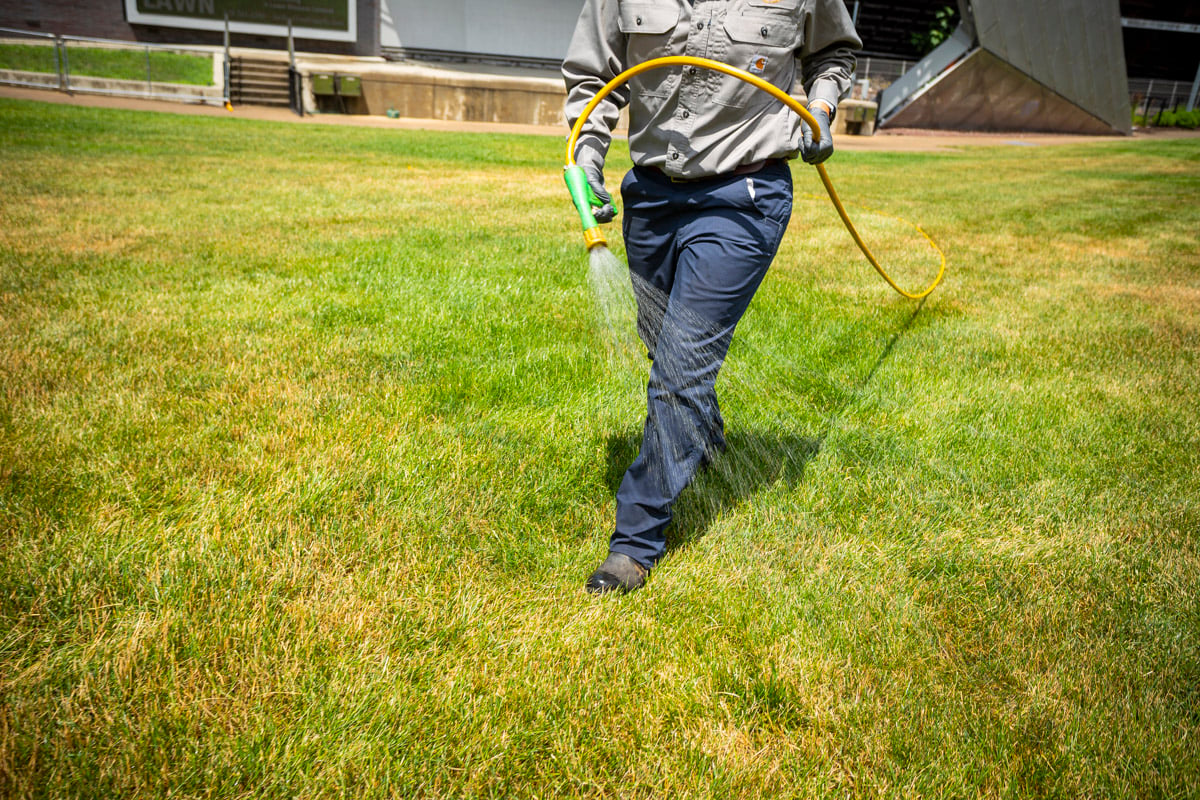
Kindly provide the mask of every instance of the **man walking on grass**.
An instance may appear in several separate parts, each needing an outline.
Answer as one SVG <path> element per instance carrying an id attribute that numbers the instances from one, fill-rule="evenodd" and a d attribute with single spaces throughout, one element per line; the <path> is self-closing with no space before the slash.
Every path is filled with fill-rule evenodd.
<path id="1" fill-rule="evenodd" d="M 567 90 L 566 117 L 572 126 L 586 105 L 610 79 L 629 67 L 663 55 L 691 55 L 717 60 L 757 75 L 788 92 L 800 77 L 819 130 L 811 131 L 784 104 L 737 78 L 691 66 L 650 69 L 608 95 L 589 117 L 575 154 L 602 206 L 594 212 L 598 221 L 609 222 L 616 215 L 601 172 L 621 107 L 629 106 L 629 147 L 634 166 L 621 183 L 624 240 L 638 308 L 638 332 L 652 360 L 641 450 L 617 489 L 616 521 L 607 557 L 585 582 L 593 593 L 637 590 L 663 553 L 672 505 L 699 468 L 725 447 L 723 424 L 713 386 L 735 330 L 773 259 L 791 215 L 792 189 L 788 160 L 799 154 L 811 165 L 824 161 L 834 152 L 830 126 L 839 99 L 849 87 L 860 42 L 841 0 L 586 0 L 562 67 Z"/>

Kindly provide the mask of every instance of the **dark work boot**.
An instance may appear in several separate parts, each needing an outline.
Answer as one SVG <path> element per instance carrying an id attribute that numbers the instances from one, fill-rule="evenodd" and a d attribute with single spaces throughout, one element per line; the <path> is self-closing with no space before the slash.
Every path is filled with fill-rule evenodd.
<path id="1" fill-rule="evenodd" d="M 635 590 L 644 585 L 648 571 L 628 556 L 618 553 L 610 552 L 605 560 L 588 578 L 585 587 L 589 593 L 602 594 L 617 590 L 627 592 Z"/>

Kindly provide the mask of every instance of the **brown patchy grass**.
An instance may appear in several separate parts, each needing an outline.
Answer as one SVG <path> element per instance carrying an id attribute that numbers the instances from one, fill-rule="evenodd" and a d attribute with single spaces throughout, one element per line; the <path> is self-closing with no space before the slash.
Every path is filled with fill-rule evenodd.
<path id="1" fill-rule="evenodd" d="M 1198 672 L 1197 255 L 1198 164 L 1188 142 L 1124 143 L 907 155 L 842 154 L 829 169 L 846 199 L 921 223 L 950 255 L 947 283 L 921 307 L 895 298 L 859 256 L 826 201 L 801 197 L 778 261 L 742 326 L 719 384 L 733 451 L 681 499 L 671 553 L 640 594 L 596 603 L 579 589 L 607 540 L 612 492 L 639 430 L 645 359 L 598 328 L 555 141 L 236 123 L 5 103 L 0 127 L 0 477 L 0 794 L 10 796 L 408 796 L 727 797 L 1188 796 L 1195 782 Z M 937 261 L 907 224 L 852 207 L 863 233 L 906 286 L 929 280 Z M 615 153 L 608 178 L 616 186 L 624 154 Z M 814 178 L 797 167 L 798 193 Z"/>

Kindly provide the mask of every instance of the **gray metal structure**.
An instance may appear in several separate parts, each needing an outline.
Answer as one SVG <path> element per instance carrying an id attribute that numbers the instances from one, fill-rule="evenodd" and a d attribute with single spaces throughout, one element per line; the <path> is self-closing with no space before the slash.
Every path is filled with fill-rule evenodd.
<path id="1" fill-rule="evenodd" d="M 431 3 L 426 0 L 380 0 L 380 45 L 385 50 L 448 52 L 495 55 L 557 64 L 562 59 L 582 6 L 582 0 L 524 0 L 518 3 L 498 3 L 491 0 L 439 0 Z"/>
<path id="2" fill-rule="evenodd" d="M 912 70 L 880 95 L 880 127 L 905 127 L 961 130 L 1036 131 L 1097 134 L 1131 133 L 1131 124 L 1119 0 L 958 0 L 962 21 L 959 29 Z"/>

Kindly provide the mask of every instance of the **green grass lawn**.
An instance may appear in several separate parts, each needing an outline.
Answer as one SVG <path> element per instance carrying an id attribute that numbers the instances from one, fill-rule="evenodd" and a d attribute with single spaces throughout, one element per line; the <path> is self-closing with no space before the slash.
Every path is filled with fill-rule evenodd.
<path id="1" fill-rule="evenodd" d="M 561 139 L 410 132 L 135 113 L 0 100 L 0 746 L 0 796 L 941 797 L 1198 797 L 1200 778 L 1200 140 L 974 149 L 940 155 L 838 153 L 829 168 L 845 199 L 919 222 L 949 253 L 947 282 L 922 305 L 895 296 L 859 256 L 808 168 L 796 165 L 797 208 L 781 254 L 742 325 L 719 384 L 732 451 L 682 497 L 668 555 L 638 594 L 592 599 L 581 584 L 607 548 L 614 490 L 641 431 L 645 362 L 620 327 L 608 331 L 587 282 L 587 258 L 560 174 Z M 880 214 L 851 208 L 907 286 L 922 286 L 937 264 L 915 234 Z M 609 160 L 610 186 L 629 163 L 623 149 Z"/>
<path id="2" fill-rule="evenodd" d="M 67 67 L 72 75 L 140 81 L 147 81 L 147 74 L 155 82 L 208 86 L 213 85 L 213 62 L 211 56 L 155 50 L 149 50 L 149 64 L 146 49 L 128 49 L 98 48 L 69 44 L 67 48 Z M 59 68 L 53 46 L 4 43 L 0 45 L 0 69 L 49 73 L 56 73 Z"/>

